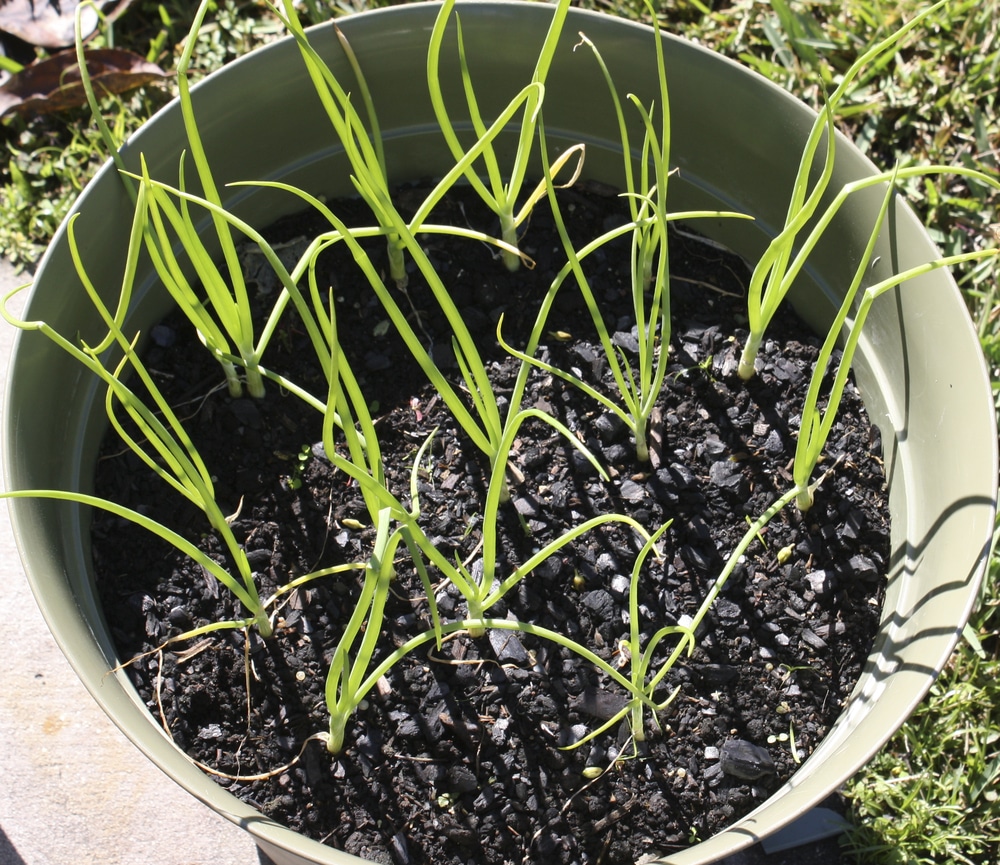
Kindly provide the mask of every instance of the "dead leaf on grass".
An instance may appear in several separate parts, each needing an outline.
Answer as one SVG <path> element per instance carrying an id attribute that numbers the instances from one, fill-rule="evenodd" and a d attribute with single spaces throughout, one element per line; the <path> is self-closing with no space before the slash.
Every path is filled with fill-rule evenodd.
<path id="1" fill-rule="evenodd" d="M 60 0 L 56 2 L 47 2 L 40 0 L 1 0 L 0 5 L 0 30 L 7 32 L 33 45 L 49 48 L 61 48 L 75 44 L 75 15 L 81 0 Z M 81 22 L 84 39 L 97 27 L 98 17 L 93 8 L 86 8 L 82 14 Z"/>
<path id="2" fill-rule="evenodd" d="M 75 51 L 67 51 L 33 64 L 12 76 L 0 90 L 0 117 L 13 112 L 27 117 L 57 112 L 85 105 L 86 99 L 80 78 Z M 115 49 L 97 49 L 86 52 L 87 66 L 96 92 L 121 93 L 167 77 L 160 67 L 131 52 Z"/>

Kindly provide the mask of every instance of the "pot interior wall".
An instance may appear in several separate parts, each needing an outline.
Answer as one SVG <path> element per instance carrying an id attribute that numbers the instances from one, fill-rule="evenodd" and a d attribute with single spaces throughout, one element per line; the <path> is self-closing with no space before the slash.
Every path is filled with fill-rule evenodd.
<path id="1" fill-rule="evenodd" d="M 882 429 L 893 519 L 893 560 L 882 630 L 866 676 L 839 724 L 788 786 L 732 829 L 668 861 L 710 861 L 773 831 L 816 803 L 867 761 L 921 698 L 951 649 L 973 601 L 992 527 L 996 466 L 992 401 L 976 339 L 952 280 L 939 272 L 880 299 L 866 327 L 856 371 L 870 412 Z M 666 41 L 673 133 L 672 209 L 719 208 L 752 213 L 756 222 L 706 218 L 695 226 L 753 262 L 781 222 L 802 144 L 814 115 L 783 92 L 727 61 L 676 39 Z M 170 775 L 258 835 L 276 863 L 358 861 L 311 842 L 297 840 L 215 786 L 173 748 L 154 724 L 133 725 L 142 708 L 124 678 L 104 677 L 118 661 L 92 591 L 85 514 L 53 502 L 17 501 L 12 506 L 15 529 L 39 604 L 65 651 L 111 717 Z M 292 43 L 282 42 L 242 59 L 195 88 L 195 107 L 218 180 L 283 179 L 331 197 L 350 191 L 347 169 Z M 96 388 L 67 357 L 39 334 L 27 333 L 18 341 L 7 405 L 4 459 L 11 488 L 87 488 L 103 421 Z M 554 148 L 586 142 L 586 177 L 619 186 L 621 164 L 615 120 L 596 63 L 587 50 L 571 50 L 581 29 L 599 46 L 623 94 L 637 92 L 646 104 L 656 99 L 654 39 L 650 30 L 592 13 L 573 12 L 548 83 L 544 118 Z M 380 114 L 392 179 L 420 179 L 442 171 L 447 156 L 429 110 L 423 73 L 426 44 L 437 6 L 418 4 L 354 16 L 340 22 L 365 68 Z M 550 12 L 544 5 L 508 2 L 461 5 L 465 43 L 485 103 L 496 110 L 528 82 Z M 107 167 L 81 197 L 77 235 L 93 281 L 112 302 L 118 290 L 133 209 L 115 173 Z M 818 329 L 825 329 L 871 228 L 870 205 L 882 192 L 849 202 L 792 298 L 799 312 Z M 99 333 L 97 318 L 72 279 L 66 232 L 61 231 L 41 264 L 26 316 L 46 320 L 66 335 Z M 132 166 L 143 153 L 153 176 L 173 182 L 184 139 L 175 104 L 146 126 L 126 149 Z M 910 211 L 900 204 L 883 236 L 875 277 L 934 257 L 934 249 Z M 243 188 L 228 193 L 235 212 L 260 228 L 299 206 L 288 194 Z M 147 264 L 131 320 L 145 330 L 168 308 Z M 841 140 L 834 188 L 873 170 L 859 153 Z M 329 28 L 313 35 L 344 81 L 351 78 Z M 79 428 L 76 418 L 96 404 L 93 420 Z M 443 72 L 446 84 L 459 81 L 454 63 Z M 460 96 L 452 90 L 449 103 L 458 112 Z"/>

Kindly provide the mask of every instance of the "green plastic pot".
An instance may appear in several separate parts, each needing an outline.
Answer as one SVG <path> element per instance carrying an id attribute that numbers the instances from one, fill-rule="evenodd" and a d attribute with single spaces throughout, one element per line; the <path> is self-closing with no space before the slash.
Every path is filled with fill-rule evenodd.
<path id="1" fill-rule="evenodd" d="M 996 432 L 990 387 L 976 337 L 952 278 L 940 270 L 879 299 L 868 321 L 855 368 L 868 410 L 882 430 L 892 515 L 892 559 L 881 629 L 867 667 L 838 723 L 789 783 L 748 816 L 714 837 L 661 861 L 673 863 L 711 862 L 763 838 L 810 810 L 865 764 L 919 703 L 956 643 L 978 592 L 993 524 L 997 475 Z M 673 157 L 681 172 L 672 182 L 671 209 L 720 208 L 751 213 L 756 221 L 700 222 L 698 227 L 753 262 L 782 221 L 800 151 L 815 115 L 788 94 L 738 65 L 682 40 L 667 37 L 666 52 L 672 101 Z M 355 858 L 295 834 L 235 798 L 204 775 L 169 741 L 121 673 L 109 673 L 119 662 L 93 587 L 85 509 L 49 501 L 11 501 L 13 527 L 33 592 L 56 640 L 101 707 L 148 758 L 205 804 L 246 828 L 277 865 L 359 862 Z M 193 92 L 205 146 L 220 181 L 282 179 L 330 196 L 348 192 L 347 171 L 294 44 L 287 39 L 255 52 L 205 79 Z M 8 488 L 88 489 L 105 421 L 95 382 L 40 334 L 26 333 L 16 343 L 4 413 L 3 461 Z M 589 51 L 571 51 L 581 29 L 599 46 L 622 92 L 635 92 L 647 103 L 656 98 L 654 44 L 651 29 L 601 15 L 572 10 L 547 83 L 545 125 L 556 144 L 587 143 L 586 177 L 618 184 L 618 137 L 604 85 Z M 378 106 L 392 178 L 402 180 L 438 174 L 448 159 L 427 100 L 424 79 L 425 52 L 437 5 L 413 4 L 352 16 L 340 22 L 363 65 Z M 515 2 L 470 2 L 460 5 L 466 45 L 479 90 L 494 107 L 504 103 L 528 80 L 552 10 L 544 5 Z M 852 199 L 816 253 L 792 300 L 799 312 L 821 332 L 828 325 L 870 231 L 882 192 Z M 110 164 L 86 189 L 78 201 L 80 244 L 92 277 L 111 299 L 118 290 L 133 207 Z M 95 315 L 77 280 L 62 228 L 40 264 L 25 314 L 70 334 L 95 332 Z M 125 157 L 133 167 L 143 152 L 153 176 L 172 181 L 185 142 L 178 105 L 170 104 L 128 142 Z M 899 204 L 882 239 L 878 277 L 933 258 L 935 249 L 911 211 Z M 296 206 L 289 195 L 243 189 L 232 192 L 230 206 L 260 227 Z M 132 322 L 146 330 L 169 306 L 147 265 L 136 297 Z M 861 154 L 842 139 L 832 189 L 875 170 Z M 315 41 L 345 81 L 351 74 L 328 28 L 315 32 Z M 459 76 L 446 66 L 444 81 L 454 86 Z"/>

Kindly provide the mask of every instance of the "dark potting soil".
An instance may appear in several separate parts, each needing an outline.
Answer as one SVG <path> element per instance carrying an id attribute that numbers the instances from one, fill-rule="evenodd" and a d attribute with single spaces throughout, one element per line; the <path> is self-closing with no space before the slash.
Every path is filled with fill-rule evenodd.
<path id="1" fill-rule="evenodd" d="M 477 863 L 624 863 L 682 848 L 727 826 L 762 802 L 791 776 L 836 720 L 871 648 L 879 618 L 890 541 L 879 438 L 851 384 L 827 448 L 816 505 L 804 515 L 791 504 L 753 541 L 698 634 L 698 649 L 677 661 L 656 694 L 677 696 L 655 720 L 646 713 L 646 741 L 635 743 L 625 722 L 578 749 L 563 750 L 623 706 L 623 692 L 590 665 L 553 643 L 507 630 L 456 638 L 404 658 L 379 681 L 349 725 L 346 751 L 335 757 L 310 736 L 326 729 L 324 683 L 329 660 L 361 587 L 356 571 L 309 582 L 282 598 L 272 639 L 229 629 L 153 651 L 170 637 L 207 622 L 241 617 L 245 611 L 205 572 L 139 528 L 104 514 L 94 516 L 93 547 L 102 601 L 122 658 L 140 694 L 182 749 L 219 774 L 218 782 L 277 821 L 340 849 L 380 862 L 470 865 Z M 638 591 L 643 638 L 694 613 L 750 522 L 788 488 L 799 413 L 819 341 L 786 307 L 774 320 L 753 381 L 743 383 L 734 372 L 744 333 L 746 266 L 685 228 L 671 229 L 672 318 L 669 374 L 652 424 L 653 459 L 639 464 L 625 425 L 576 388 L 540 370 L 533 373 L 524 403 L 557 416 L 593 451 L 611 478 L 606 481 L 548 424 L 524 424 L 512 451 L 511 504 L 501 511 L 502 576 L 570 527 L 609 510 L 630 514 L 651 530 L 673 519 L 662 541 L 664 558 L 647 562 Z M 320 415 L 271 383 L 265 400 L 233 399 L 187 323 L 173 317 L 157 327 L 146 360 L 216 478 L 216 492 L 259 580 L 261 596 L 314 569 L 366 559 L 374 535 L 359 490 L 322 457 Z M 348 255 L 334 248 L 319 261 L 320 284 L 334 287 L 342 346 L 374 407 L 387 476 L 403 500 L 417 447 L 438 428 L 420 475 L 421 521 L 439 549 L 470 563 L 478 558 L 487 464 L 430 389 Z M 628 578 L 640 544 L 629 528 L 595 529 L 545 561 L 490 612 L 563 631 L 627 672 Z M 429 235 L 425 243 L 480 345 L 498 393 L 509 394 L 518 366 L 495 341 L 500 314 L 506 341 L 523 346 L 540 300 L 564 260 L 548 209 L 538 206 L 523 243 L 537 265 L 510 275 L 484 244 Z M 97 491 L 171 525 L 223 562 L 226 556 L 199 513 L 174 494 L 117 441 L 108 440 L 98 472 Z M 612 393 L 607 362 L 572 281 L 560 292 L 538 355 Z M 586 267 L 618 347 L 634 362 L 627 243 L 619 242 L 586 259 Z M 376 658 L 428 627 L 428 607 L 415 570 L 400 555 Z M 291 312 L 279 327 L 264 363 L 322 397 L 327 385 Z M 451 379 L 458 380 L 448 329 L 418 274 L 413 273 L 403 305 Z M 595 237 L 620 215 L 620 200 L 579 187 L 561 195 L 578 237 Z M 271 228 L 272 241 L 293 254 L 321 227 L 292 218 Z M 491 217 L 465 193 L 434 219 L 492 228 Z M 461 618 L 464 605 L 452 587 L 435 586 L 442 617 Z M 256 276 L 261 309 L 276 298 L 263 274 Z M 667 638 L 656 653 L 660 661 L 675 644 Z M 342 203 L 345 219 L 365 220 Z"/>

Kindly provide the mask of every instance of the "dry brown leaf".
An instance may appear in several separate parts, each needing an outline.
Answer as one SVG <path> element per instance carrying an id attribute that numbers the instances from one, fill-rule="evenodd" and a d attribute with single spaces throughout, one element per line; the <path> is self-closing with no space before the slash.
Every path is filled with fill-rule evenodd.
<path id="1" fill-rule="evenodd" d="M 33 45 L 49 48 L 63 48 L 75 43 L 75 15 L 81 0 L 62 0 L 58 3 L 30 0 L 3 0 L 0 4 L 0 30 L 7 32 Z M 97 27 L 98 17 L 94 9 L 87 7 L 82 14 L 81 22 L 84 39 Z"/>
<path id="2" fill-rule="evenodd" d="M 0 89 L 0 117 L 13 112 L 27 117 L 57 112 L 84 105 L 86 98 L 81 82 L 75 51 L 66 51 L 32 64 L 10 78 Z M 86 51 L 87 66 L 96 92 L 121 93 L 167 77 L 160 67 L 131 52 L 115 49 L 98 49 Z"/>

